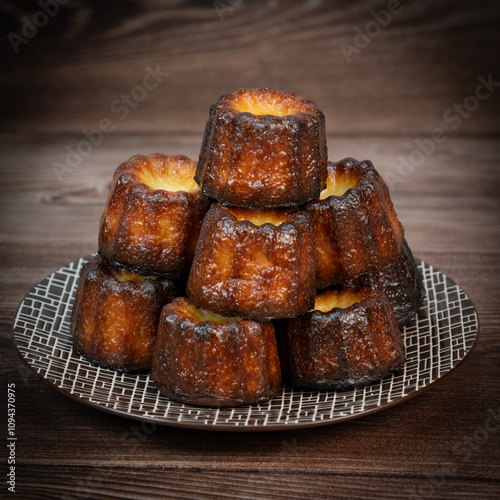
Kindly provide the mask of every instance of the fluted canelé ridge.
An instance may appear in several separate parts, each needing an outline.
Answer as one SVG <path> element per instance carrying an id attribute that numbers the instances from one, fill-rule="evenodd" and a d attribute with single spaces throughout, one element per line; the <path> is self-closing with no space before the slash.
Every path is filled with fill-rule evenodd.
<path id="1" fill-rule="evenodd" d="M 310 309 L 314 305 L 316 265 L 313 234 L 310 216 L 305 212 L 295 209 L 270 209 L 262 210 L 228 207 L 216 204 L 211 207 L 204 220 L 187 285 L 187 293 L 196 305 L 229 316 L 237 315 L 261 321 L 267 321 L 274 318 L 293 317 Z"/>
<path id="2" fill-rule="evenodd" d="M 120 165 L 115 173 L 105 209 L 101 219 L 99 238 L 99 252 L 117 267 L 121 267 L 143 274 L 161 275 L 175 278 L 188 273 L 192 260 L 203 217 L 209 206 L 209 199 L 202 194 L 194 180 L 196 163 L 184 156 L 168 156 L 158 153 L 146 156 L 138 155 Z"/>
<path id="3" fill-rule="evenodd" d="M 84 264 L 81 271 L 72 314 L 71 329 L 75 349 L 91 361 L 108 367 L 126 370 L 148 369 L 151 365 L 153 350 L 157 334 L 158 322 L 163 306 L 175 297 L 176 291 L 172 282 L 166 278 L 140 276 L 134 273 L 115 269 L 101 256 L 97 255 L 91 262 Z"/>
<path id="4" fill-rule="evenodd" d="M 314 309 L 296 318 L 282 322 L 279 336 L 280 356 L 284 372 L 289 380 L 296 385 L 317 389 L 341 388 L 362 385 L 375 381 L 402 367 L 405 357 L 405 351 L 403 341 L 389 303 L 383 292 L 366 289 L 346 289 L 340 292 L 328 289 L 317 295 Z"/>
<path id="5" fill-rule="evenodd" d="M 162 310 L 153 362 L 151 377 L 164 395 L 177 401 L 190 404 L 219 407 L 224 406 L 237 406 L 267 400 L 275 394 L 281 386 L 281 373 L 274 330 L 271 322 L 262 323 L 238 318 L 228 318 L 197 308 L 189 299 L 178 297 Z"/>
<path id="6" fill-rule="evenodd" d="M 325 187 L 327 152 L 324 115 L 312 101 L 303 98 L 294 93 L 263 88 L 259 89 L 241 89 L 234 93 L 221 96 L 211 108 L 202 144 L 196 175 L 196 179 L 203 193 L 224 204 L 257 208 L 297 206 L 319 197 L 321 190 Z"/>
<path id="7" fill-rule="evenodd" d="M 350 157 L 336 163 L 328 162 L 327 188 L 322 192 L 319 200 L 312 201 L 305 208 L 312 217 L 317 250 L 316 254 L 318 266 L 317 287 L 322 288 L 342 283 L 348 279 L 386 263 L 399 253 L 404 237 L 403 228 L 398 220 L 386 185 L 370 161 L 358 162 Z"/>

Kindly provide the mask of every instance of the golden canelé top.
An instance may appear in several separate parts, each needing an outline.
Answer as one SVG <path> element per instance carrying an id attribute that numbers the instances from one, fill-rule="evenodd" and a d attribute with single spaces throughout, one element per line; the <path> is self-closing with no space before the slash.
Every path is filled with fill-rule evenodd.
<path id="1" fill-rule="evenodd" d="M 194 179 L 196 168 L 196 162 L 182 156 L 150 155 L 137 171 L 138 179 L 149 187 L 154 190 L 162 190 L 171 192 L 184 191 L 186 192 L 199 191 L 199 187 Z"/>
<path id="2" fill-rule="evenodd" d="M 256 115 L 263 115 L 284 116 L 291 115 L 303 112 L 310 112 L 314 109 L 311 101 L 305 99 L 292 92 L 287 92 L 279 91 L 269 88 L 264 88 L 260 89 L 241 89 L 237 92 L 226 97 L 229 106 L 241 113 L 246 112 Z"/>
<path id="3" fill-rule="evenodd" d="M 246 220 L 252 223 L 256 226 L 260 226 L 267 223 L 271 224 L 275 226 L 279 226 L 282 224 L 291 220 L 291 215 L 296 212 L 292 210 L 276 209 L 252 209 L 240 207 L 226 207 L 227 211 L 236 218 L 239 222 Z"/>
<path id="4" fill-rule="evenodd" d="M 326 183 L 326 187 L 320 194 L 320 200 L 328 199 L 331 196 L 335 196 L 339 197 L 346 193 L 349 189 L 358 187 L 359 181 L 359 176 L 352 173 L 330 169 L 328 169 L 328 174 Z"/>
<path id="5" fill-rule="evenodd" d="M 346 309 L 355 304 L 363 300 L 365 293 L 349 289 L 343 291 L 327 290 L 317 295 L 315 299 L 315 305 L 313 311 L 317 310 L 325 313 L 330 311 L 335 308 Z"/>

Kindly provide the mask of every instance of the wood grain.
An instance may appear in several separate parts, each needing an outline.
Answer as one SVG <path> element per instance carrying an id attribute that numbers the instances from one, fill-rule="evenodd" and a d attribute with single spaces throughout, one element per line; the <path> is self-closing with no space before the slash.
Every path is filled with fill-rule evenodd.
<path id="1" fill-rule="evenodd" d="M 356 26 L 363 30 L 375 11 L 388 8 L 385 1 L 369 2 L 245 0 L 219 17 L 211 1 L 124 1 L 68 3 L 15 54 L 5 35 L 1 44 L 0 103 L 0 347 L 2 383 L 15 382 L 17 395 L 17 481 L 19 498 L 326 498 L 485 499 L 500 498 L 500 428 L 489 420 L 500 411 L 500 151 L 499 130 L 500 90 L 494 90 L 456 129 L 444 121 L 444 114 L 476 91 L 479 76 L 500 78 L 498 59 L 500 10 L 496 2 L 402 1 L 403 10 L 348 63 L 339 44 L 353 42 Z M 159 152 L 197 157 L 210 104 L 221 94 L 243 86 L 268 86 L 294 90 L 316 101 L 326 115 L 330 160 L 352 157 L 372 160 L 390 186 L 393 201 L 414 254 L 446 273 L 469 294 L 479 313 L 481 331 L 475 352 L 456 370 L 417 398 L 380 413 L 339 425 L 250 435 L 157 427 L 152 434 L 136 436 L 137 422 L 90 409 L 53 391 L 25 368 L 12 347 L 9 328 L 18 303 L 35 284 L 64 264 L 96 250 L 98 224 L 114 169 L 133 154 Z M 124 117 L 111 109 L 113 102 L 140 85 L 148 69 L 158 66 L 169 75 Z M 53 165 L 67 165 L 67 147 L 75 149 L 86 139 L 81 130 L 95 130 L 106 117 L 116 127 L 59 178 Z M 31 19 L 40 5 L 27 1 L 0 3 L 0 23 L 5 33 L 21 33 L 23 15 Z M 431 137 L 436 127 L 442 127 L 447 137 L 409 171 L 401 166 L 401 160 L 422 159 L 417 146 Z"/>
<path id="2" fill-rule="evenodd" d="M 327 128 L 330 133 L 372 133 L 389 132 L 425 134 L 441 124 L 445 110 L 474 93 L 479 77 L 498 72 L 498 59 L 494 47 L 499 41 L 500 10 L 495 2 L 457 2 L 401 1 L 401 12 L 392 16 L 389 23 L 347 62 L 340 43 L 355 44 L 356 28 L 363 32 L 373 17 L 370 11 L 387 10 L 387 1 L 344 3 L 317 0 L 267 1 L 242 1 L 221 20 L 212 2 L 172 2 L 163 4 L 152 1 L 129 1 L 122 10 L 117 2 L 107 2 L 110 6 L 103 10 L 97 1 L 90 1 L 80 8 L 66 6 L 15 55 L 7 42 L 2 45 L 7 64 L 0 85 L 1 94 L 18 98 L 1 100 L 0 114 L 4 119 L 4 131 L 65 132 L 96 128 L 102 118 L 112 118 L 118 131 L 173 131 L 202 133 L 209 107 L 219 95 L 246 86 L 266 86 L 294 90 L 316 101 L 327 117 Z M 122 120 L 123 114 L 111 111 L 112 103 L 141 83 L 149 68 L 158 66 L 167 76 Z M 460 126 L 460 133 L 498 133 L 499 94 L 482 103 L 478 110 Z M 6 15 L 14 34 L 22 31 L 22 10 L 14 6 Z"/>

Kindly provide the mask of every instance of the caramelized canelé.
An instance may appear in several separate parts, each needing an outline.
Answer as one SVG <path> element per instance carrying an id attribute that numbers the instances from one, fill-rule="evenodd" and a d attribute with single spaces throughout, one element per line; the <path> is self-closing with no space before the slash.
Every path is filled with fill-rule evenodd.
<path id="1" fill-rule="evenodd" d="M 188 273 L 203 217 L 209 206 L 209 201 L 200 191 L 194 179 L 196 163 L 184 156 L 167 156 L 158 153 L 146 156 L 135 156 L 119 166 L 115 173 L 105 209 L 101 219 L 99 238 L 99 250 L 115 267 L 121 267 L 143 274 L 162 275 L 175 278 Z"/>
<path id="2" fill-rule="evenodd" d="M 311 220 L 308 214 L 295 209 L 272 209 L 260 210 L 230 207 L 214 204 L 208 212 L 204 220 L 187 285 L 187 293 L 196 305 L 227 316 L 237 315 L 261 321 L 277 318 L 292 317 L 309 310 L 314 305 L 316 263 Z"/>
<path id="3" fill-rule="evenodd" d="M 321 193 L 320 199 L 306 204 L 306 210 L 312 217 L 316 242 L 317 276 L 317 287 L 321 289 L 330 286 L 336 286 L 360 288 L 366 287 L 381 290 L 387 295 L 399 326 L 402 326 L 410 320 L 418 310 L 422 301 L 424 292 L 419 272 L 409 248 L 404 239 L 404 232 L 395 212 L 387 186 L 370 161 L 358 162 L 350 157 L 336 163 L 328 162 L 327 188 Z"/>
<path id="4" fill-rule="evenodd" d="M 274 395 L 281 386 L 281 373 L 273 325 L 269 322 L 263 323 L 237 318 L 229 318 L 198 308 L 188 299 L 178 297 L 162 310 L 153 362 L 151 377 L 163 394 L 170 398 L 183 403 L 215 407 L 243 405 L 263 401 Z"/>
<path id="5" fill-rule="evenodd" d="M 399 254 L 404 236 L 403 229 L 397 217 L 385 183 L 369 161 L 358 162 L 350 157 L 336 163 L 328 162 L 327 188 L 320 194 L 320 199 L 309 203 L 306 209 L 312 217 L 316 241 L 318 270 L 317 287 L 321 288 L 342 283 L 347 279 L 386 263 Z"/>
<path id="6" fill-rule="evenodd" d="M 405 356 L 403 341 L 390 306 L 383 292 L 366 289 L 346 289 L 341 292 L 328 289 L 317 295 L 313 310 L 294 319 L 282 322 L 279 340 L 281 362 L 285 375 L 293 384 L 318 389 L 341 388 L 367 384 L 386 376 L 403 365 Z"/>
<path id="7" fill-rule="evenodd" d="M 327 153 L 324 115 L 313 102 L 303 98 L 294 93 L 263 88 L 259 89 L 242 89 L 232 94 L 223 95 L 210 109 L 210 115 L 206 127 L 196 174 L 196 178 L 204 194 L 217 200 L 224 204 L 257 208 L 300 205 L 317 198 L 325 185 Z"/>
<path id="8" fill-rule="evenodd" d="M 163 306 L 175 297 L 175 288 L 172 282 L 166 278 L 141 276 L 132 272 L 115 269 L 99 254 L 90 262 L 83 265 L 73 308 L 71 327 L 74 347 L 81 354 L 91 361 L 108 367 L 126 370 L 146 369 L 150 367 L 156 338 L 159 318 Z"/>

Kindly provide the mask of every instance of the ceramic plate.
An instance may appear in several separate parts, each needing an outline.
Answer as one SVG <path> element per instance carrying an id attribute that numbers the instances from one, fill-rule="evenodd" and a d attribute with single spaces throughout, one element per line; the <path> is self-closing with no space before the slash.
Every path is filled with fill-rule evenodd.
<path id="1" fill-rule="evenodd" d="M 473 304 L 462 290 L 442 273 L 426 263 L 419 262 L 427 295 L 420 312 L 403 331 L 407 355 L 407 360 L 402 371 L 371 385 L 352 390 L 318 391 L 285 386 L 275 397 L 264 403 L 227 409 L 205 408 L 178 403 L 160 395 L 148 374 L 130 374 L 95 366 L 73 351 L 69 325 L 80 268 L 91 256 L 71 263 L 53 273 L 32 289 L 19 306 L 13 324 L 13 341 L 20 357 L 43 380 L 64 394 L 92 407 L 123 416 L 164 425 L 212 430 L 247 431 L 279 430 L 335 423 L 363 416 L 408 400 L 451 371 L 471 352 L 478 334 L 478 319 Z"/>

